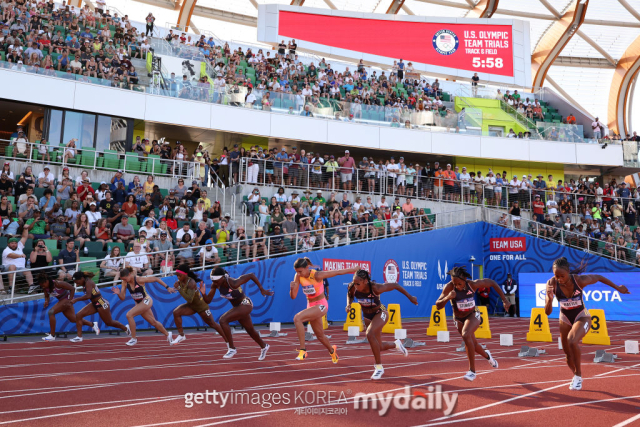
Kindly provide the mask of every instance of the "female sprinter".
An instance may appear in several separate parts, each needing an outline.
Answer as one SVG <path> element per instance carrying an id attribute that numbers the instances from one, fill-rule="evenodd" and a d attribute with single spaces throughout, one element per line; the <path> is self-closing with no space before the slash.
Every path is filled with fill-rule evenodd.
<path id="1" fill-rule="evenodd" d="M 233 338 L 229 323 L 233 321 L 238 321 L 244 328 L 250 336 L 261 348 L 261 352 L 258 360 L 261 361 L 265 359 L 269 346 L 263 342 L 259 334 L 254 328 L 252 323 L 251 314 L 253 308 L 253 304 L 250 298 L 244 294 L 241 286 L 249 281 L 253 281 L 257 286 L 263 296 L 273 296 L 273 291 L 264 289 L 256 276 L 252 273 L 243 275 L 238 278 L 231 278 L 225 270 L 221 267 L 217 267 L 211 272 L 212 288 L 207 296 L 210 301 L 218 289 L 221 297 L 227 299 L 233 307 L 220 317 L 220 324 L 227 338 L 229 347 L 228 352 L 222 357 L 228 359 L 232 358 L 237 352 L 233 342 Z"/>
<path id="2" fill-rule="evenodd" d="M 453 278 L 444 288 L 441 295 L 436 303 L 438 310 L 444 308 L 447 301 L 451 301 L 456 326 L 464 341 L 469 361 L 469 370 L 463 378 L 468 381 L 472 381 L 476 379 L 475 368 L 475 353 L 479 354 L 488 360 L 490 365 L 494 368 L 498 368 L 498 362 L 491 355 L 489 351 L 485 351 L 475 338 L 475 331 L 479 328 L 481 317 L 480 312 L 476 310 L 475 305 L 474 294 L 478 288 L 491 287 L 498 293 L 502 300 L 506 311 L 508 311 L 510 304 L 500 287 L 496 282 L 490 279 L 469 280 L 471 277 L 464 266 L 455 267 L 447 273 Z"/>
<path id="3" fill-rule="evenodd" d="M 628 288 L 616 285 L 608 279 L 600 275 L 578 275 L 586 268 L 586 264 L 582 264 L 577 268 L 573 270 L 565 257 L 554 260 L 553 269 L 554 276 L 547 283 L 546 292 L 545 311 L 548 316 L 552 313 L 554 294 L 560 306 L 559 325 L 563 349 L 566 355 L 566 361 L 574 376 L 569 388 L 573 390 L 581 390 L 582 386 L 580 341 L 590 329 L 591 323 L 591 317 L 583 302 L 583 287 L 600 282 L 613 288 L 621 294 L 629 294 Z"/>
<path id="4" fill-rule="evenodd" d="M 395 343 L 387 342 L 382 342 L 381 335 L 382 330 L 388 319 L 388 315 L 386 307 L 380 303 L 380 293 L 396 290 L 405 295 L 413 304 L 418 305 L 417 297 L 411 295 L 400 285 L 396 283 L 391 283 L 379 284 L 371 281 L 370 275 L 366 270 L 360 269 L 354 275 L 353 280 L 348 287 L 346 312 L 350 312 L 352 302 L 356 302 L 361 305 L 367 329 L 367 337 L 374 355 L 375 363 L 375 367 L 374 372 L 371 378 L 375 380 L 380 379 L 384 372 L 381 362 L 380 352 L 396 348 L 405 356 L 409 355 L 401 340 L 397 339 Z"/>
<path id="5" fill-rule="evenodd" d="M 187 302 L 180 305 L 173 311 L 174 320 L 179 334 L 171 343 L 172 346 L 186 340 L 183 329 L 182 322 L 182 316 L 190 316 L 197 313 L 203 320 L 206 324 L 218 332 L 223 338 L 227 342 L 226 334 L 219 324 L 215 322 L 209 308 L 212 298 L 207 295 L 203 296 L 202 292 L 197 285 L 201 280 L 190 268 L 188 264 L 181 264 L 177 267 L 176 272 L 178 279 L 173 286 Z"/>
<path id="6" fill-rule="evenodd" d="M 73 280 L 76 285 L 84 288 L 85 294 L 81 297 L 75 298 L 71 301 L 72 305 L 79 301 L 90 299 L 90 303 L 83 308 L 76 314 L 77 336 L 69 341 L 76 343 L 76 342 L 83 342 L 82 331 L 83 318 L 94 314 L 97 312 L 105 325 L 120 329 L 130 335 L 129 327 L 113 319 L 111 313 L 108 302 L 102 298 L 101 292 L 91 278 L 95 276 L 93 272 L 86 272 L 76 271 L 73 276 Z"/>
<path id="7" fill-rule="evenodd" d="M 328 303 L 325 296 L 323 280 L 340 275 L 354 273 L 359 269 L 356 267 L 347 269 L 331 271 L 318 271 L 313 268 L 310 258 L 300 258 L 295 261 L 294 266 L 296 274 L 290 285 L 290 295 L 292 299 L 296 298 L 300 285 L 308 301 L 307 308 L 298 313 L 294 317 L 294 322 L 300 343 L 299 353 L 295 360 L 304 360 L 307 356 L 305 345 L 305 333 L 304 322 L 309 322 L 317 338 L 327 349 L 331 355 L 333 363 L 337 363 L 339 359 L 336 350 L 336 346 L 332 346 L 323 331 L 322 318 L 328 311 Z"/>
<path id="8" fill-rule="evenodd" d="M 38 284 L 43 290 L 45 299 L 43 308 L 45 309 L 49 306 L 50 300 L 50 296 L 57 298 L 58 302 L 52 307 L 48 311 L 50 326 L 50 333 L 41 339 L 47 341 L 55 341 L 56 314 L 62 312 L 67 319 L 72 323 L 77 323 L 75 311 L 72 302 L 75 292 L 75 288 L 68 283 L 63 281 L 50 279 L 45 273 L 41 273 L 38 277 Z M 97 336 L 100 332 L 97 322 L 91 322 L 83 320 L 80 326 L 85 325 L 93 328 Z"/>
<path id="9" fill-rule="evenodd" d="M 127 267 L 120 270 L 120 278 L 122 281 L 121 289 L 115 286 L 111 290 L 123 301 L 126 296 L 126 290 L 127 288 L 136 304 L 126 315 L 131 333 L 131 338 L 126 344 L 130 346 L 137 344 L 135 318 L 136 316 L 141 315 L 148 323 L 166 336 L 169 343 L 172 343 L 172 333 L 166 331 L 162 324 L 156 320 L 151 309 L 153 302 L 152 298 L 146 293 L 145 287 L 145 283 L 153 282 L 162 284 L 170 293 L 176 292 L 174 288 L 169 288 L 159 277 L 136 277 L 132 267 Z"/>

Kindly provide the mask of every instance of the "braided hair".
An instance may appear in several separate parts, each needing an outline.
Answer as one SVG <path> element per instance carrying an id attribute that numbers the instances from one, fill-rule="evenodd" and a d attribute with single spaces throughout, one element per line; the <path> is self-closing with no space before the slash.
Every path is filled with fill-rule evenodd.
<path id="1" fill-rule="evenodd" d="M 351 294 L 355 286 L 355 278 L 359 278 L 363 279 L 367 281 L 370 287 L 371 287 L 371 278 L 370 274 L 367 270 L 363 269 L 359 269 L 354 273 L 353 280 L 349 283 L 348 288 L 348 293 Z"/>
<path id="2" fill-rule="evenodd" d="M 190 268 L 189 264 L 184 263 L 179 265 L 178 265 L 176 269 L 181 271 L 185 273 L 188 277 L 192 279 L 198 283 L 202 281 L 192 270 L 191 272 L 191 266 Z"/>
<path id="3" fill-rule="evenodd" d="M 454 267 L 449 271 L 446 273 L 449 275 L 453 278 L 456 277 L 466 280 L 467 279 L 471 279 L 471 275 L 467 272 L 467 270 L 465 266 L 457 266 L 459 267 Z"/>
<path id="4" fill-rule="evenodd" d="M 563 269 L 567 271 L 571 274 L 580 274 L 584 272 L 588 268 L 588 263 L 583 259 L 578 266 L 572 266 L 569 262 L 566 257 L 560 257 L 553 262 L 553 267 Z"/>

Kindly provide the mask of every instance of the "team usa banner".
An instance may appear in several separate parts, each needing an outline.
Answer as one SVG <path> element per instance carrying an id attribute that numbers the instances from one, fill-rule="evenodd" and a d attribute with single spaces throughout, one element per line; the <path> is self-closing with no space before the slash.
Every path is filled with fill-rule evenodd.
<path id="1" fill-rule="evenodd" d="M 400 304 L 402 318 L 429 318 L 433 305 L 450 279 L 446 272 L 455 266 L 464 265 L 478 279 L 483 265 L 485 278 L 490 278 L 501 284 L 508 273 L 521 282 L 518 293 L 522 305 L 521 315 L 528 316 L 538 297 L 536 284 L 546 282 L 552 275 L 552 263 L 557 257 L 566 256 L 571 263 L 578 264 L 583 260 L 589 264 L 588 271 L 594 273 L 617 272 L 611 279 L 628 287 L 632 295 L 603 294 L 612 289 L 596 284 L 586 289 L 592 291 L 586 299 L 587 308 L 604 308 L 608 319 L 639 320 L 638 304 L 640 269 L 612 261 L 486 223 L 477 223 L 346 246 L 233 266 L 228 268 L 229 276 L 236 277 L 246 273 L 254 273 L 265 288 L 275 291 L 273 297 L 263 297 L 252 281 L 243 286 L 245 293 L 252 299 L 254 306 L 252 313 L 253 322 L 257 324 L 272 322 L 292 323 L 294 315 L 306 307 L 306 301 L 302 292 L 292 301 L 289 295 L 289 289 L 295 273 L 293 264 L 298 257 L 308 256 L 314 265 L 323 270 L 335 270 L 357 267 L 370 271 L 373 281 L 399 283 L 412 295 L 417 297 L 419 306 L 412 305 L 400 292 L 385 293 L 382 297 L 382 304 Z M 0 306 L 0 334 L 31 334 L 49 332 L 48 312 L 43 307 L 43 299 Z M 170 294 L 160 285 L 149 283 L 145 288 L 154 300 L 152 308 L 155 318 L 168 329 L 175 328 L 172 311 L 185 300 L 178 294 Z M 329 279 L 328 317 L 330 321 L 344 321 L 347 287 L 351 279 L 347 274 Z M 122 301 L 112 293 L 110 287 L 103 287 L 100 292 L 110 305 L 113 318 L 126 324 L 126 313 L 135 305 L 129 295 Z M 217 294 L 210 305 L 215 320 L 232 307 L 228 302 Z M 75 331 L 75 327 L 61 314 L 57 314 L 57 331 Z M 185 316 L 183 322 L 185 327 L 205 326 L 199 316 Z M 199 273 L 201 278 L 210 290 L 210 269 Z M 138 329 L 150 328 L 139 315 L 136 319 Z M 96 313 L 85 319 L 105 325 Z M 171 287 L 176 280 L 174 275 L 162 279 Z M 75 305 L 76 313 L 89 302 L 83 301 Z M 451 307 L 447 304 L 446 312 L 450 321 Z M 492 291 L 493 306 L 497 295 Z"/>
<path id="2" fill-rule="evenodd" d="M 494 19 L 437 18 L 414 16 L 355 13 L 278 5 L 264 5 L 259 7 L 258 26 L 258 39 L 274 45 L 294 39 L 300 49 L 336 58 L 351 59 L 363 58 L 366 64 L 389 65 L 395 60 L 403 59 L 405 66 L 412 61 L 415 72 L 469 79 L 476 71 L 482 80 L 520 85 L 530 85 L 530 54 L 529 23 L 516 20 Z"/>

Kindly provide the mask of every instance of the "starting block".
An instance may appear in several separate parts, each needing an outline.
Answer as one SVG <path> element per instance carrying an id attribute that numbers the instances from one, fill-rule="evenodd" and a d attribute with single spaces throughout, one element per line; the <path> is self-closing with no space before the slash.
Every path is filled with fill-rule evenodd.
<path id="1" fill-rule="evenodd" d="M 625 353 L 630 354 L 637 354 L 640 352 L 639 349 L 639 345 L 638 341 L 634 341 L 629 340 L 625 341 Z M 5 342 L 6 340 L 6 334 L 5 336 Z"/>
<path id="2" fill-rule="evenodd" d="M 500 334 L 500 345 L 503 346 L 513 346 L 513 335 L 511 334 Z"/>
<path id="3" fill-rule="evenodd" d="M 608 353 L 604 350 L 597 350 L 595 354 L 594 361 L 594 363 L 611 363 L 615 361 L 615 360 L 619 358 L 618 356 L 614 354 Z"/>
<path id="4" fill-rule="evenodd" d="M 324 315 L 322 319 L 323 329 L 325 330 L 329 328 L 329 326 L 326 315 L 325 316 Z"/>
<path id="5" fill-rule="evenodd" d="M 491 333 L 489 325 L 489 321 L 487 308 L 484 306 L 477 307 L 481 315 L 479 327 L 475 330 L 475 337 L 480 338 L 491 339 Z"/>
<path id="6" fill-rule="evenodd" d="M 462 342 L 460 346 L 461 347 L 456 348 L 456 352 L 464 352 L 466 351 L 466 347 L 464 342 Z M 481 343 L 481 347 L 484 349 L 486 349 L 486 345 L 482 344 Z"/>
<path id="7" fill-rule="evenodd" d="M 522 346 L 519 353 L 518 352 L 518 357 L 538 357 L 543 354 L 547 354 L 545 350 L 539 350 L 536 348 L 531 348 L 527 346 Z"/>
<path id="8" fill-rule="evenodd" d="M 358 326 L 359 331 L 363 331 L 364 327 L 362 317 L 362 311 L 360 303 L 352 303 L 351 308 L 347 314 L 346 322 L 343 326 L 343 331 L 348 331 L 348 328 L 354 326 Z"/>
<path id="9" fill-rule="evenodd" d="M 401 319 L 401 313 L 399 304 L 389 304 L 387 307 L 388 319 L 385 325 L 383 326 L 382 333 L 394 333 L 395 330 L 402 328 Z"/>
<path id="10" fill-rule="evenodd" d="M 285 333 L 280 333 L 281 326 L 281 322 L 270 322 L 270 333 L 267 335 L 260 334 L 261 337 L 279 337 L 286 336 L 289 334 Z"/>
<path id="11" fill-rule="evenodd" d="M 427 336 L 437 336 L 438 331 L 447 331 L 448 329 L 446 319 L 445 309 L 438 310 L 437 306 L 433 305 L 428 327 L 426 333 Z"/>
<path id="12" fill-rule="evenodd" d="M 530 320 L 529 332 L 527 334 L 526 339 L 527 341 L 542 342 L 552 342 L 552 336 L 550 330 L 548 318 L 543 308 L 532 308 Z"/>
<path id="13" fill-rule="evenodd" d="M 397 339 L 403 340 L 407 338 L 406 335 L 406 329 L 396 329 L 394 332 L 394 338 Z"/>
<path id="14" fill-rule="evenodd" d="M 425 346 L 427 344 L 424 342 L 417 342 L 413 340 L 410 338 L 406 338 L 403 343 L 404 347 L 407 348 L 413 348 L 421 346 Z"/>
<path id="15" fill-rule="evenodd" d="M 120 335 L 122 331 L 118 329 L 119 330 L 109 330 L 108 333 L 110 335 L 115 335 L 120 336 Z"/>
<path id="16" fill-rule="evenodd" d="M 360 331 L 359 327 L 357 326 L 349 326 L 348 329 L 348 340 L 347 338 L 346 344 L 358 344 L 366 342 L 367 340 L 366 338 L 360 339 L 358 339 Z"/>
<path id="17" fill-rule="evenodd" d="M 316 339 L 317 339 L 310 324 L 308 322 L 307 327 L 307 331 L 305 334 L 305 341 L 312 341 Z M 331 338 L 331 336 L 330 335 L 326 335 L 325 334 L 326 338 Z"/>
<path id="18" fill-rule="evenodd" d="M 60 333 L 56 333 L 56 338 L 67 338 L 68 335 L 67 332 L 58 332 Z"/>
<path id="19" fill-rule="evenodd" d="M 206 326 L 198 326 L 196 327 L 196 331 L 205 331 L 205 333 L 208 329 L 208 325 L 204 325 Z"/>
<path id="20" fill-rule="evenodd" d="M 600 309 L 591 309 L 589 312 L 591 316 L 591 326 L 589 330 L 582 340 L 582 344 L 610 345 L 610 339 L 607 328 L 604 310 Z"/>
<path id="21" fill-rule="evenodd" d="M 448 331 L 444 331 L 441 330 L 437 331 L 437 342 L 449 342 L 450 340 L 449 332 Z"/>

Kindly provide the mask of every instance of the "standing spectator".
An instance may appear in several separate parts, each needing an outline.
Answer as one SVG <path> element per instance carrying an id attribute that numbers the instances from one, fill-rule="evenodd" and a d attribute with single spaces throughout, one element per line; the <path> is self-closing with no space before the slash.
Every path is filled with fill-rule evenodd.
<path id="1" fill-rule="evenodd" d="M 230 167 L 231 171 L 231 175 L 234 184 L 238 182 L 238 178 L 239 168 L 241 157 L 239 148 L 237 144 L 234 145 L 234 150 L 229 153 Z"/>
<path id="2" fill-rule="evenodd" d="M 533 203 L 533 212 L 535 216 L 536 221 L 541 223 L 544 219 L 544 209 L 545 205 L 540 199 L 540 195 L 536 193 Z"/>
<path id="3" fill-rule="evenodd" d="M 150 35 L 153 36 L 154 24 L 155 19 L 156 19 L 151 12 L 150 12 L 145 19 L 146 23 L 146 29 L 145 36 L 149 37 Z"/>
<path id="4" fill-rule="evenodd" d="M 591 125 L 595 139 L 600 139 L 604 136 L 602 131 L 604 127 L 604 125 L 600 122 L 598 117 L 596 117 L 592 123 Z"/>
<path id="5" fill-rule="evenodd" d="M 513 280 L 511 273 L 507 273 L 507 278 L 502 285 L 502 289 L 507 299 L 511 305 L 509 312 L 509 316 L 512 317 L 516 316 L 517 311 L 516 310 L 517 299 L 516 298 L 516 294 L 518 286 L 515 280 Z M 505 313 L 505 318 L 507 315 L 507 313 Z"/>
<path id="6" fill-rule="evenodd" d="M 350 155 L 350 151 L 345 149 L 345 153 L 344 157 L 338 159 L 338 163 L 341 167 L 340 171 L 340 175 L 343 188 L 344 191 L 352 191 L 352 179 L 353 169 L 355 165 L 354 159 Z"/>
<path id="7" fill-rule="evenodd" d="M 512 206 L 509 211 L 509 213 L 513 222 L 513 224 L 516 229 L 520 229 L 521 217 L 521 213 L 519 205 L 519 203 L 517 200 L 513 202 Z"/>
<path id="8" fill-rule="evenodd" d="M 472 78 L 471 77 L 472 83 L 471 82 L 472 89 L 472 93 L 474 98 L 477 97 L 478 85 L 479 79 L 480 81 L 478 74 L 476 73 L 475 72 Z"/>

